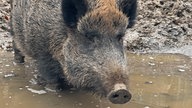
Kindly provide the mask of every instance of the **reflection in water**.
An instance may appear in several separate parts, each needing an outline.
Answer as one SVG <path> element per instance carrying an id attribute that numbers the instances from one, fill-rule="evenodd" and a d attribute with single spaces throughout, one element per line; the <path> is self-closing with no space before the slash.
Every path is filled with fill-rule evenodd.
<path id="1" fill-rule="evenodd" d="M 182 55 L 160 54 L 140 54 L 142 55 L 134 54 L 128 54 L 129 62 L 130 82 L 130 88 L 133 95 L 132 101 L 126 104 L 122 105 L 114 105 L 105 100 L 88 93 L 84 91 L 71 90 L 58 93 L 54 92 L 55 91 L 46 90 L 42 87 L 36 84 L 35 78 L 37 69 L 36 71 L 34 64 L 28 62 L 22 65 L 13 65 L 12 60 L 12 53 L 0 51 L 0 108 L 191 108 L 192 104 L 192 72 L 191 74 L 192 66 L 192 62 L 191 58 Z"/>

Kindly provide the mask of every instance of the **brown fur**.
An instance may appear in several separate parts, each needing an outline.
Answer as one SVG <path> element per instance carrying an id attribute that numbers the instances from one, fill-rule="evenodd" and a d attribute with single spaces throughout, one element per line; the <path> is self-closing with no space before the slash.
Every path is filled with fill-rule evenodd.
<path id="1" fill-rule="evenodd" d="M 12 3 L 13 10 L 12 11 L 12 26 L 14 38 L 15 61 L 20 62 L 24 62 L 24 56 L 28 55 L 37 60 L 38 67 L 41 75 L 48 83 L 62 83 L 69 84 L 78 88 L 86 88 L 99 94 L 105 96 L 107 96 L 114 87 L 115 83 L 122 83 L 128 86 L 128 78 L 127 61 L 125 52 L 122 41 L 122 38 L 125 33 L 127 27 L 134 22 L 135 15 L 136 0 L 26 0 L 28 1 L 20 0 L 14 0 Z M 127 4 L 122 5 L 123 1 Z"/>

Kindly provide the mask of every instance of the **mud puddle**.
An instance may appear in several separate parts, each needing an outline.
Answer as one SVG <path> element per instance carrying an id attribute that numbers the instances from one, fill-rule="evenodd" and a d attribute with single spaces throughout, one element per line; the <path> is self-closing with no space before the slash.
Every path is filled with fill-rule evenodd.
<path id="1" fill-rule="evenodd" d="M 22 65 L 14 65 L 12 61 L 13 59 L 13 54 L 9 52 L 4 52 L 0 50 L 0 108 L 191 108 L 192 104 L 192 59 L 186 56 L 174 54 L 128 54 L 129 61 L 130 81 L 130 89 L 133 95 L 131 102 L 123 105 L 115 105 L 111 104 L 107 101 L 91 94 L 81 91 L 71 90 L 57 93 L 53 90 L 47 90 L 40 86 L 36 84 L 35 78 L 36 76 L 36 70 L 33 63 L 29 62 Z"/>

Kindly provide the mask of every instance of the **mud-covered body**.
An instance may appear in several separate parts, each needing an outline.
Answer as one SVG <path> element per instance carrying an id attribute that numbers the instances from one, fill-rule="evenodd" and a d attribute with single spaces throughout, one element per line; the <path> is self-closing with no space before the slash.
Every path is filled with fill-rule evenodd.
<path id="1" fill-rule="evenodd" d="M 132 97 L 128 91 L 128 74 L 126 56 L 122 41 L 122 38 L 127 28 L 132 26 L 135 18 L 136 10 L 136 0 L 12 0 L 12 26 L 14 38 L 13 37 L 14 42 L 15 58 L 16 62 L 24 62 L 24 56 L 28 55 L 37 60 L 39 70 L 42 77 L 49 83 L 59 83 L 63 82 L 79 88 L 86 88 L 101 95 L 110 97 L 114 90 L 116 90 L 115 85 L 118 85 L 122 93 L 126 95 L 125 99 L 120 101 L 109 100 L 114 103 L 125 103 Z M 122 84 L 124 85 L 122 89 L 124 91 L 121 90 Z"/>

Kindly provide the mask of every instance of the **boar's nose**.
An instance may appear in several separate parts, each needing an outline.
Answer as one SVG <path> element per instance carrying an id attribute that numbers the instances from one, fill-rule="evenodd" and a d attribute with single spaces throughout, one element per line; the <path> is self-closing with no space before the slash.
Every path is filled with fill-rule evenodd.
<path id="1" fill-rule="evenodd" d="M 116 89 L 112 91 L 108 96 L 109 101 L 113 103 L 114 104 L 123 104 L 129 101 L 130 101 L 130 100 L 132 96 L 129 91 L 125 88 L 120 87 L 116 87 L 118 88 L 114 88 Z"/>
<path id="2" fill-rule="evenodd" d="M 123 104 L 127 102 L 131 99 L 132 96 L 131 95 L 127 90 L 122 89 L 111 93 L 108 98 L 109 98 L 110 101 L 115 104 Z"/>

